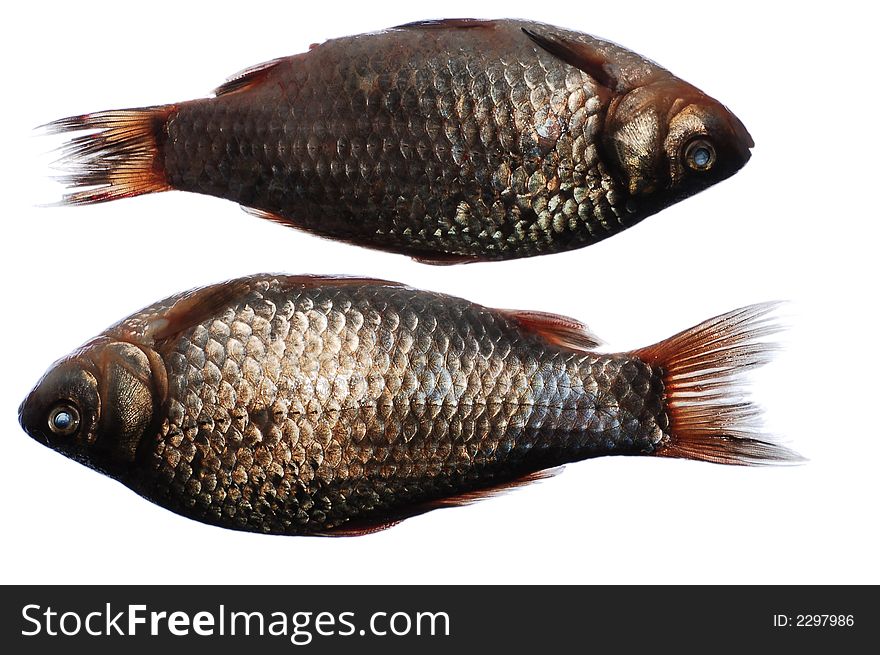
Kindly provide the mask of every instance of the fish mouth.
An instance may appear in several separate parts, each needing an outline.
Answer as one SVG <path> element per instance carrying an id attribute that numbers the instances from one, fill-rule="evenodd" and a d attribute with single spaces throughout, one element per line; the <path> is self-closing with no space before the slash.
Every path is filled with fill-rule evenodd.
<path id="1" fill-rule="evenodd" d="M 32 399 L 34 394 L 32 391 L 22 402 L 18 409 L 18 417 L 19 423 L 23 431 L 33 439 L 51 448 L 51 443 L 47 434 L 40 426 L 39 422 L 34 415 L 35 411 Z"/>
<path id="2" fill-rule="evenodd" d="M 755 147 L 755 142 L 745 126 L 739 118 L 732 112 L 727 109 L 727 119 L 728 125 L 740 152 L 746 162 L 751 156 L 751 149 Z"/>
<path id="3" fill-rule="evenodd" d="M 20 403 L 18 410 L 18 420 L 21 427 L 26 433 L 30 434 L 29 427 L 30 423 L 28 415 L 29 402 L 31 398 L 30 394 Z"/>

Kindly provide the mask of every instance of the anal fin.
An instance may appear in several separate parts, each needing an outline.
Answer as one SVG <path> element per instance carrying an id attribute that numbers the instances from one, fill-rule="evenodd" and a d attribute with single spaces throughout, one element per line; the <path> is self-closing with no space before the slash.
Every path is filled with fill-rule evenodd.
<path id="1" fill-rule="evenodd" d="M 252 66 L 241 71 L 232 76 L 214 90 L 215 96 L 220 96 L 254 87 L 263 81 L 271 72 L 278 65 L 289 57 L 283 57 Z"/>
<path id="2" fill-rule="evenodd" d="M 509 310 L 496 310 L 525 330 L 538 335 L 550 344 L 580 352 L 587 352 L 601 345 L 601 340 L 593 334 L 586 325 L 572 318 L 557 314 L 533 311 Z"/>
<path id="3" fill-rule="evenodd" d="M 293 221 L 273 212 L 268 211 L 241 205 L 241 209 L 246 213 L 252 216 L 270 221 L 290 227 L 299 227 Z"/>

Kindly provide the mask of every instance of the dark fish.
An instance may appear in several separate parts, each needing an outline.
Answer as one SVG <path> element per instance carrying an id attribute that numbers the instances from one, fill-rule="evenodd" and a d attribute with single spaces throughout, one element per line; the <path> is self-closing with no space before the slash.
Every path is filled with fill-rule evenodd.
<path id="1" fill-rule="evenodd" d="M 773 331 L 768 304 L 743 308 L 713 319 L 655 345 L 628 353 L 597 354 L 595 339 L 574 319 L 542 313 L 491 309 L 463 300 L 379 280 L 255 275 L 168 298 L 125 319 L 54 365 L 22 404 L 19 421 L 31 437 L 118 480 L 150 500 L 187 517 L 228 528 L 279 534 L 351 535 L 378 530 L 425 511 L 464 503 L 543 476 L 563 463 L 604 455 L 659 455 L 733 464 L 758 464 L 797 459 L 795 454 L 749 430 L 756 411 L 735 392 L 736 374 L 764 362 L 770 347 L 756 339 Z"/>
<path id="2" fill-rule="evenodd" d="M 518 258 L 575 249 L 599 241 L 680 200 L 735 174 L 748 160 L 753 142 L 742 123 L 722 104 L 645 58 L 607 41 L 544 24 L 510 20 L 481 21 L 462 19 L 410 24 L 375 33 L 331 40 L 300 55 L 278 59 L 244 71 L 217 89 L 216 97 L 162 106 L 92 113 L 50 123 L 54 131 L 94 130 L 72 139 L 67 148 L 68 182 L 75 190 L 64 198 L 70 204 L 89 204 L 173 188 L 232 199 L 263 217 L 313 233 L 438 264 Z"/>

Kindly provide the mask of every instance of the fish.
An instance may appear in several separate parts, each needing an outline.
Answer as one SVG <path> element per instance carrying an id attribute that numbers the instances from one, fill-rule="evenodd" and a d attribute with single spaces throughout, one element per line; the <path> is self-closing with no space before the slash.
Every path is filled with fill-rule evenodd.
<path id="1" fill-rule="evenodd" d="M 562 252 L 594 244 L 683 199 L 734 175 L 749 159 L 754 142 L 742 122 L 722 104 L 650 60 L 608 41 L 547 24 L 516 20 L 447 19 L 412 23 L 373 33 L 329 40 L 297 55 L 276 59 L 244 70 L 216 89 L 214 97 L 151 107 L 103 111 L 60 119 L 45 126 L 50 133 L 74 133 L 58 162 L 69 190 L 61 204 L 86 205 L 154 192 L 180 190 L 230 199 L 259 217 L 332 239 L 409 256 L 420 262 L 443 265 L 519 258 Z"/>
<path id="2" fill-rule="evenodd" d="M 157 302 L 114 325 L 53 365 L 21 404 L 18 417 L 25 432 L 36 441 L 118 481 L 150 501 L 186 517 L 222 528 L 281 535 L 351 536 L 369 534 L 434 509 L 463 505 L 548 476 L 567 463 L 609 455 L 640 455 L 746 465 L 796 462 L 800 456 L 755 428 L 758 412 L 740 390 L 740 374 L 766 361 L 775 347 L 763 338 L 777 330 L 773 302 L 749 306 L 713 318 L 654 345 L 624 353 L 599 354 L 597 338 L 576 319 L 537 311 L 493 309 L 451 296 L 375 279 L 260 274 L 193 290 Z"/>

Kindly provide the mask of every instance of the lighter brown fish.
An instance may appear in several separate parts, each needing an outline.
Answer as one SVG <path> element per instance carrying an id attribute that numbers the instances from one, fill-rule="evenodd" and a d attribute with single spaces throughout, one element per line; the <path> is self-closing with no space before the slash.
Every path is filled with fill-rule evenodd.
<path id="1" fill-rule="evenodd" d="M 126 318 L 53 366 L 20 407 L 20 423 L 34 439 L 118 480 L 150 500 L 187 517 L 228 528 L 278 534 L 350 535 L 373 531 L 431 509 L 464 503 L 533 480 L 564 463 L 605 455 L 656 455 L 734 464 L 758 464 L 794 460 L 798 456 L 751 430 L 755 412 L 736 389 L 737 374 L 765 361 L 771 347 L 759 339 L 775 329 L 767 317 L 773 305 L 757 305 L 727 313 L 655 345 L 626 353 L 599 354 L 595 340 L 577 320 L 543 313 L 490 309 L 461 299 L 378 280 L 271 276 L 244 278 L 174 296 Z"/>
<path id="2" fill-rule="evenodd" d="M 92 113 L 50 123 L 55 131 L 93 130 L 70 141 L 64 163 L 70 169 L 68 204 L 87 204 L 173 188 L 232 199 L 263 217 L 323 236 L 407 255 L 434 264 L 509 259 L 571 250 L 595 243 L 686 197 L 733 175 L 749 160 L 753 141 L 742 124 L 726 107 L 654 63 L 608 41 L 544 24 L 511 20 L 458 20 L 417 22 L 376 33 L 330 40 L 301 54 L 272 61 L 244 71 L 217 89 L 216 97 L 156 107 Z"/>

